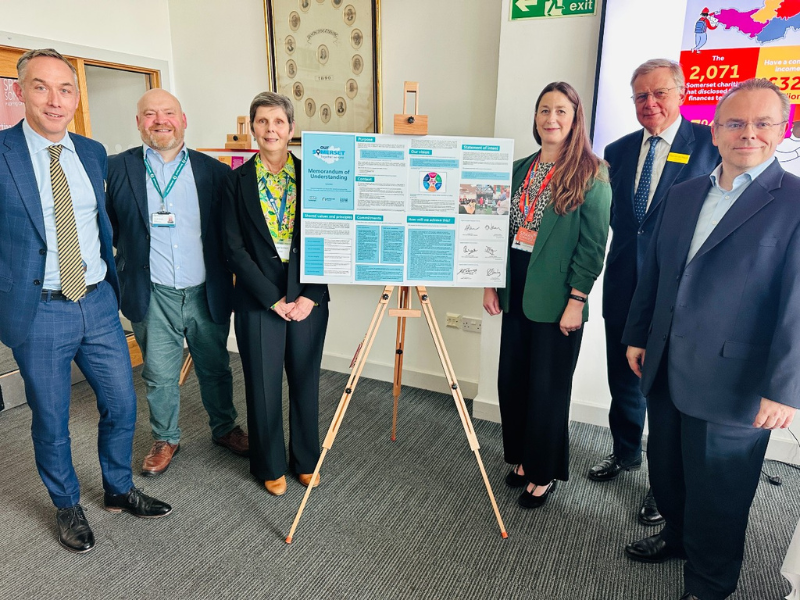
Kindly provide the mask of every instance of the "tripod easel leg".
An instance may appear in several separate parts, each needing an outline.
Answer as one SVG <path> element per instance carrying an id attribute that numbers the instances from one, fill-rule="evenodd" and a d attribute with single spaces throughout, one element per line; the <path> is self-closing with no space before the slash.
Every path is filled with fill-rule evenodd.
<path id="1" fill-rule="evenodd" d="M 402 375 L 406 321 L 406 316 L 399 316 L 397 321 L 396 348 L 394 367 L 393 396 L 393 411 L 391 440 L 396 441 L 396 431 L 399 397 L 401 392 L 402 382 Z M 402 286 L 399 291 L 398 298 L 398 308 L 407 310 L 410 306 L 410 295 L 408 286 Z"/>
<path id="2" fill-rule="evenodd" d="M 331 448 L 365 364 L 391 296 L 394 286 L 385 286 L 367 331 L 362 349 L 359 353 L 352 371 L 323 443 L 323 449 L 314 471 L 311 481 L 316 481 L 327 452 Z M 313 487 L 313 485 L 309 485 L 306 489 L 305 493 L 289 533 L 285 541 L 288 544 L 292 543 L 293 537 Z"/>
<path id="3" fill-rule="evenodd" d="M 435 315 L 426 290 L 425 286 L 416 286 L 417 293 L 446 377 L 450 385 L 451 393 L 454 400 L 471 449 L 474 453 L 492 506 L 503 538 L 507 538 L 508 534 L 505 528 L 486 472 L 479 451 L 480 447 L 459 385 L 436 320 Z"/>

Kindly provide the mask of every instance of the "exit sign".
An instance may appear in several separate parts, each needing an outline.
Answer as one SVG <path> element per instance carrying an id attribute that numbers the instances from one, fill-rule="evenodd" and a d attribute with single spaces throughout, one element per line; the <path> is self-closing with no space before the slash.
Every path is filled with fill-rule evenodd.
<path id="1" fill-rule="evenodd" d="M 596 6 L 600 0 L 511 0 L 511 20 L 515 20 L 535 18 L 544 18 L 568 16 L 593 15 L 596 13 Z"/>

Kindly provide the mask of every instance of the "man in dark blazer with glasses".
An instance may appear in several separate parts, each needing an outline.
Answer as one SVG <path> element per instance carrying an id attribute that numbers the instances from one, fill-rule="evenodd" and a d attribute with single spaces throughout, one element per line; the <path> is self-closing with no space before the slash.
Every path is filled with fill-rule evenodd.
<path id="1" fill-rule="evenodd" d="M 627 545 L 626 552 L 631 559 L 652 564 L 673 558 L 684 558 L 685 599 L 722 600 L 735 591 L 742 563 L 749 510 L 756 491 L 771 430 L 790 426 L 800 399 L 800 178 L 784 171 L 774 153 L 788 130 L 789 100 L 774 84 L 764 79 L 750 79 L 731 89 L 718 103 L 712 131 L 723 161 L 712 173 L 675 186 L 665 200 L 634 296 L 623 337 L 631 370 L 640 376 L 650 418 L 648 449 L 652 489 L 666 523 L 660 533 Z"/>
<path id="2" fill-rule="evenodd" d="M 588 476 L 595 481 L 611 481 L 624 471 L 639 469 L 642 463 L 642 439 L 647 405 L 639 387 L 639 379 L 629 370 L 621 338 L 634 290 L 642 272 L 644 257 L 665 197 L 673 185 L 711 171 L 719 161 L 719 155 L 712 143 L 709 127 L 682 119 L 679 109 L 685 98 L 684 78 L 680 64 L 664 59 L 652 59 L 639 66 L 633 73 L 631 85 L 637 118 L 643 128 L 606 146 L 604 158 L 609 162 L 612 189 L 611 228 L 613 232 L 610 250 L 606 260 L 603 291 L 603 314 L 605 322 L 608 380 L 612 398 L 609 414 L 609 423 L 613 440 L 612 452 L 590 470 Z M 663 521 L 649 490 L 639 508 L 638 519 L 643 525 L 660 525 Z M 653 145 L 651 138 L 659 140 Z"/>

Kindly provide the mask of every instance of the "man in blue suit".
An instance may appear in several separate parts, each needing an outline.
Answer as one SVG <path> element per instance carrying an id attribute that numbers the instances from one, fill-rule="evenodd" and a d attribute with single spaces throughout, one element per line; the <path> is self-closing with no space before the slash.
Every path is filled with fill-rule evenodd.
<path id="1" fill-rule="evenodd" d="M 735 591 L 741 567 L 749 509 L 755 494 L 771 429 L 788 427 L 800 402 L 800 187 L 800 178 L 785 172 L 773 154 L 788 129 L 789 101 L 773 83 L 753 78 L 731 89 L 717 104 L 712 132 L 723 161 L 711 174 L 675 186 L 666 198 L 631 306 L 623 338 L 632 370 L 640 376 L 650 415 L 649 454 L 651 485 L 666 524 L 660 533 L 627 545 L 628 557 L 643 562 L 659 562 L 671 558 L 685 558 L 685 599 L 722 600 Z"/>
<path id="2" fill-rule="evenodd" d="M 642 438 L 647 404 L 639 388 L 639 380 L 630 370 L 625 356 L 626 348 L 621 339 L 632 296 L 641 272 L 645 254 L 664 199 L 673 185 L 711 171 L 719 161 L 719 154 L 712 143 L 710 128 L 681 118 L 680 108 L 685 96 L 683 71 L 678 63 L 663 59 L 653 59 L 642 64 L 634 71 L 631 82 L 637 118 L 643 128 L 607 145 L 604 158 L 609 162 L 613 195 L 611 213 L 612 243 L 606 262 L 603 292 L 603 314 L 605 322 L 608 382 L 612 398 L 609 414 L 609 423 L 613 441 L 612 453 L 589 470 L 589 478 L 596 481 L 611 481 L 624 471 L 639 469 L 642 462 Z M 664 522 L 649 491 L 639 509 L 638 520 L 645 525 L 659 525 Z"/>
<path id="3" fill-rule="evenodd" d="M 180 396 L 179 385 L 185 338 L 194 361 L 202 400 L 208 414 L 213 442 L 245 457 L 249 452 L 249 438 L 236 423 L 227 340 L 230 327 L 233 285 L 222 251 L 222 214 L 224 182 L 231 171 L 226 165 L 204 154 L 185 148 L 186 117 L 177 98 L 163 89 L 151 89 L 138 101 L 136 121 L 144 144 L 109 158 L 107 205 L 113 229 L 122 299 L 122 312 L 130 321 L 144 359 L 142 376 L 146 383 L 154 443 L 142 464 L 142 475 L 155 476 L 165 472 L 180 446 L 179 409 Z"/>
<path id="4" fill-rule="evenodd" d="M 11 348 L 25 384 L 27 401 L 32 413 L 32 436 L 37 468 L 56 508 L 60 543 L 72 552 L 88 552 L 96 542 L 81 505 L 78 480 L 72 463 L 68 424 L 71 388 L 71 361 L 75 361 L 96 394 L 99 413 L 98 444 L 106 510 L 153 518 L 168 515 L 172 507 L 134 488 L 131 469 L 132 441 L 136 417 L 136 399 L 127 344 L 118 318 L 118 283 L 112 255 L 110 224 L 105 209 L 104 181 L 107 159 L 102 145 L 66 131 L 80 100 L 75 67 L 53 49 L 27 51 L 17 62 L 18 78 L 13 90 L 25 107 L 25 119 L 13 128 L 0 132 L 0 269 L 0 340 Z"/>

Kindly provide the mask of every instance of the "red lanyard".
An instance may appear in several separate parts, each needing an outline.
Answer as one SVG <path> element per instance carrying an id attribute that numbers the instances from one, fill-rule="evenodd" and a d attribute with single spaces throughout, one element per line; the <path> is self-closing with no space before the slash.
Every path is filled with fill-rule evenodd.
<path id="1" fill-rule="evenodd" d="M 541 195 L 549 183 L 554 173 L 554 169 L 555 165 L 552 165 L 542 182 L 533 200 L 530 200 L 529 190 L 531 175 L 536 173 L 539 167 L 541 154 L 539 154 L 533 162 L 528 172 L 523 185 L 523 191 L 520 197 L 520 210 L 523 216 L 523 222 L 529 223 L 533 220 L 535 213 L 535 208 Z"/>

